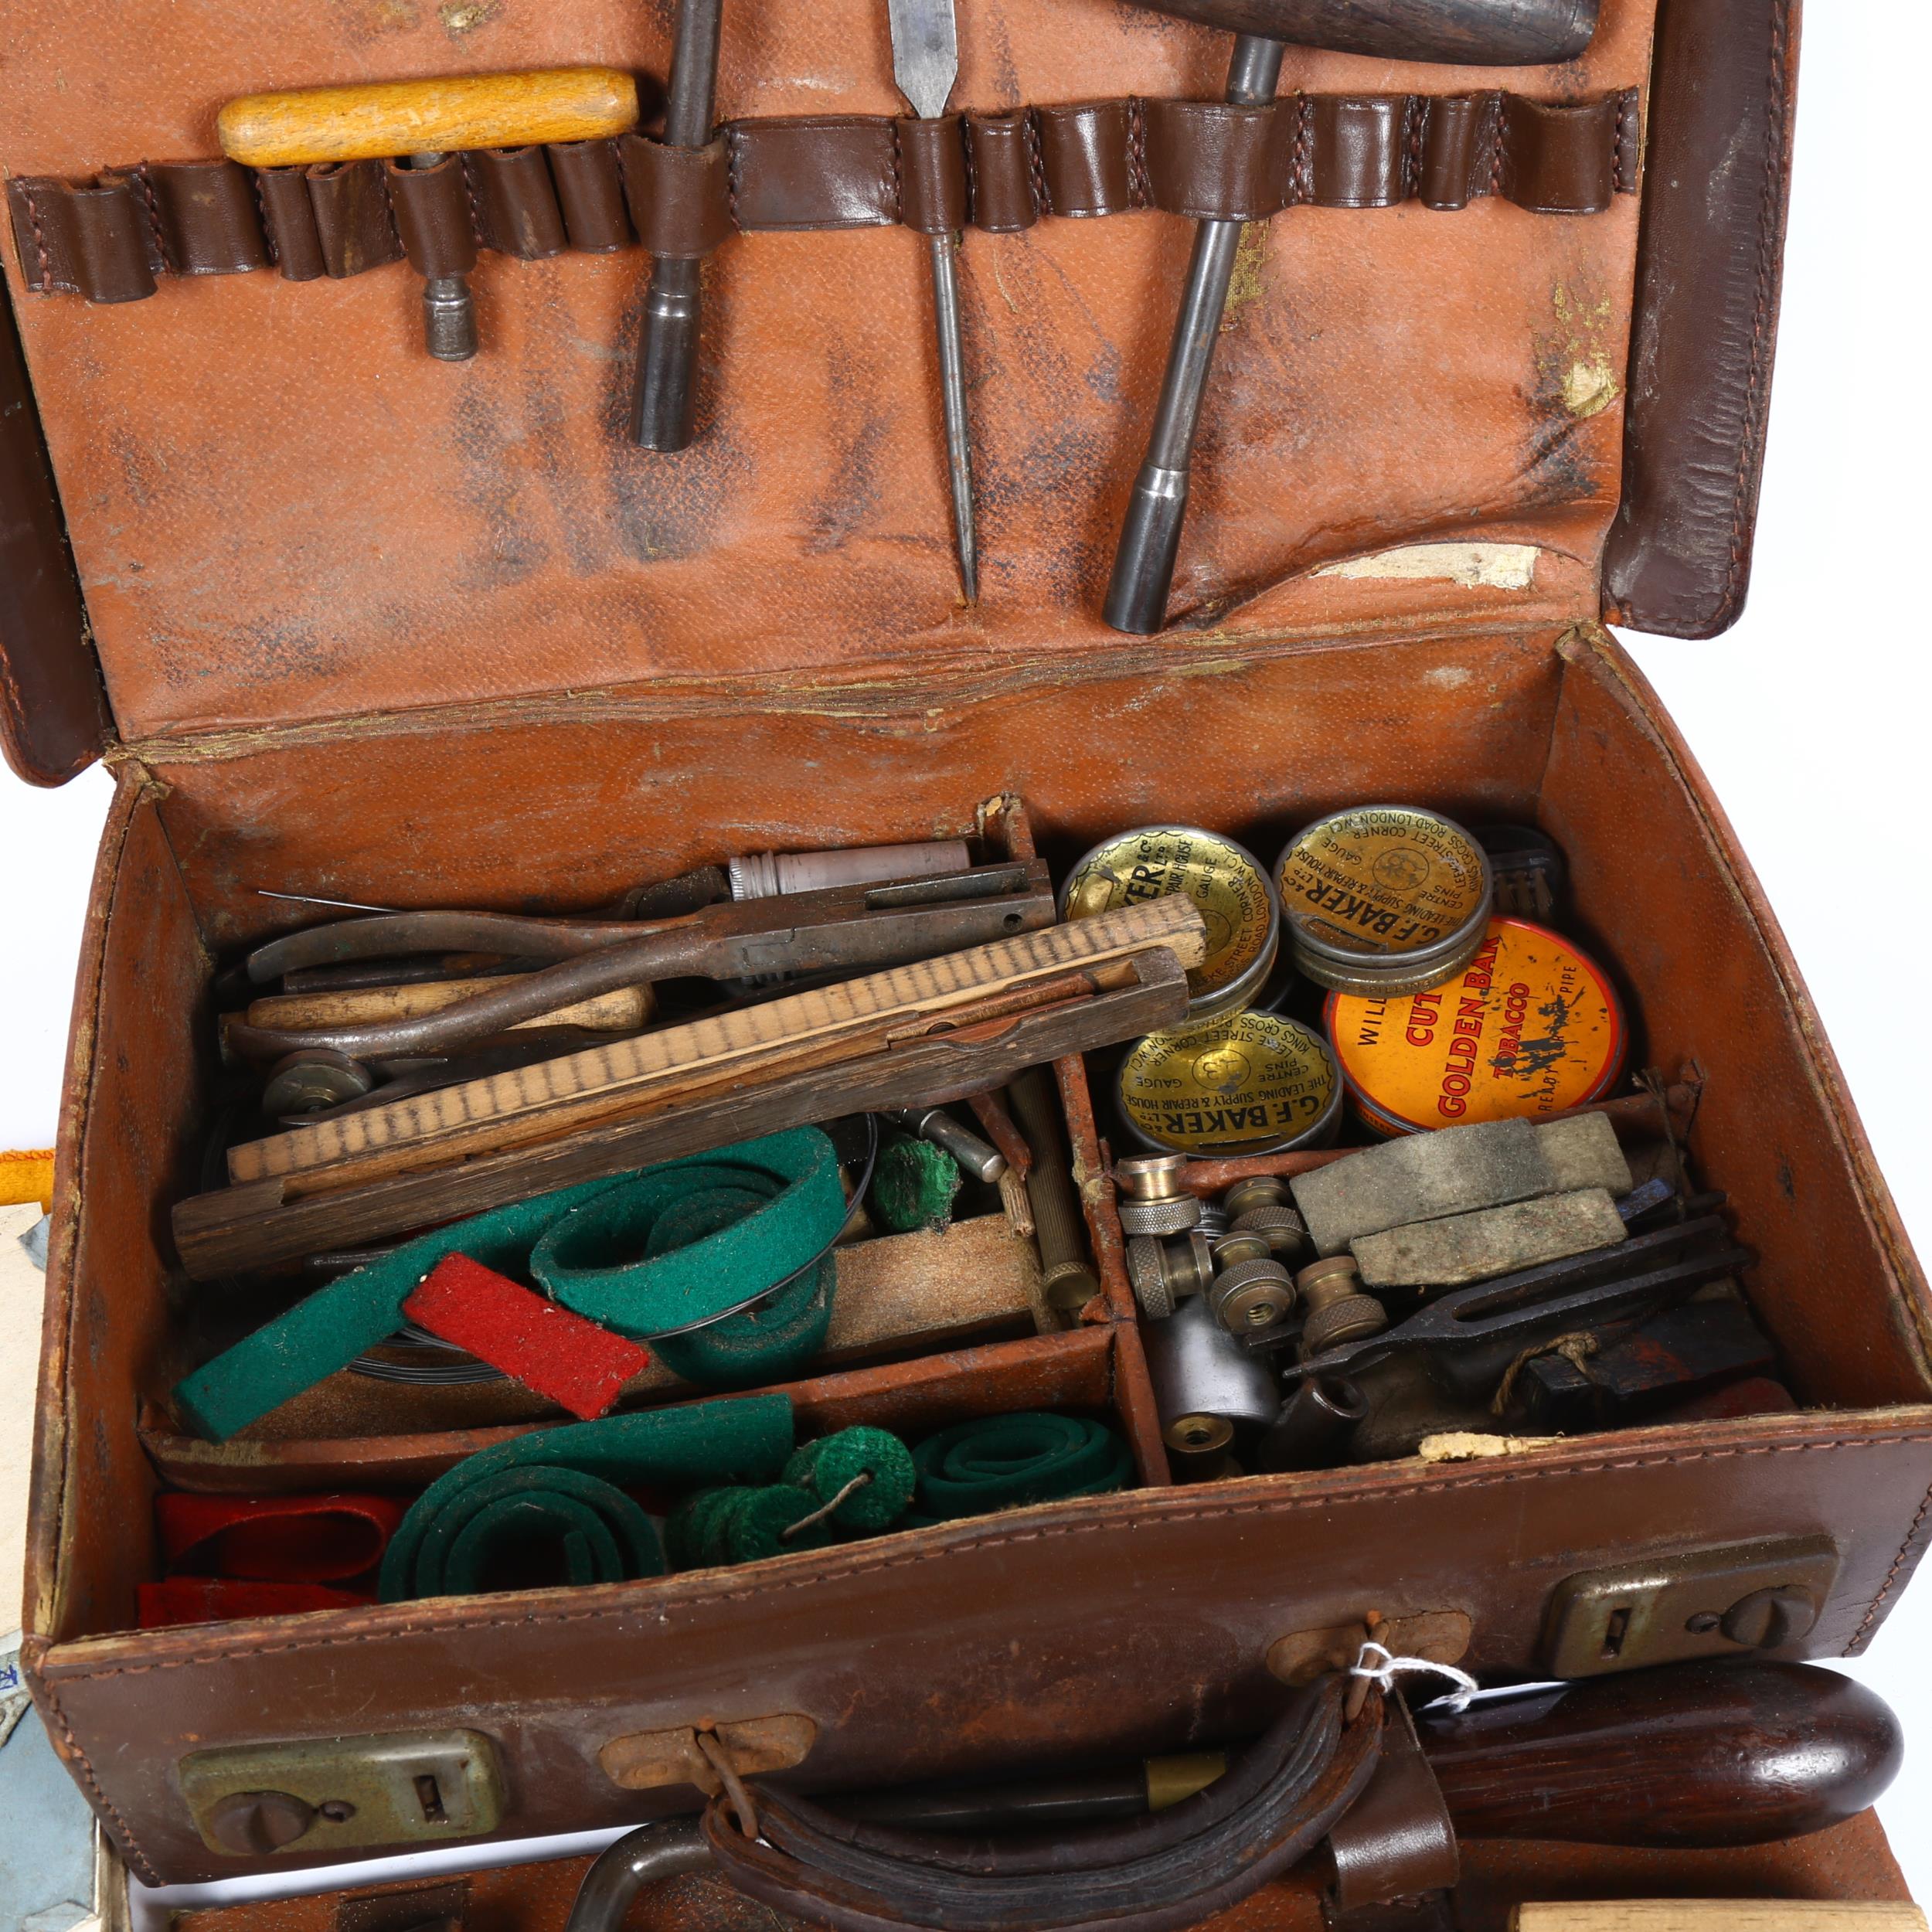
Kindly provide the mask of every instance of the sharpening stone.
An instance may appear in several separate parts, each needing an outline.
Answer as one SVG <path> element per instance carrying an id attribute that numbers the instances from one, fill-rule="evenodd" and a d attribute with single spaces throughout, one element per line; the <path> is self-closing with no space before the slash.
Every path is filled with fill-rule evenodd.
<path id="1" fill-rule="evenodd" d="M 1625 1237 L 1625 1226 L 1607 1190 L 1597 1187 L 1419 1223 L 1358 1238 L 1351 1244 L 1365 1287 L 1457 1287 L 1621 1243 Z"/>
<path id="2" fill-rule="evenodd" d="M 1601 1187 L 1617 1197 L 1630 1192 L 1633 1185 L 1632 1172 L 1607 1115 L 1587 1113 L 1539 1126 L 1535 1129 L 1539 1148 L 1550 1169 L 1549 1192 L 1566 1192 Z"/>
<path id="3" fill-rule="evenodd" d="M 1291 1179 L 1290 1188 L 1320 1255 L 1338 1254 L 1360 1237 L 1444 1216 L 1517 1202 L 1552 1190 L 1549 1165 L 1535 1128 L 1526 1120 L 1513 1119 L 1438 1130 L 1397 1139 Z"/>

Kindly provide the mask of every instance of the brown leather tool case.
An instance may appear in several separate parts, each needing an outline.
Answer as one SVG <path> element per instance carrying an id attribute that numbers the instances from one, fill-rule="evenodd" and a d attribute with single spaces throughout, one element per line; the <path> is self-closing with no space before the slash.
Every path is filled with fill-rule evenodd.
<path id="1" fill-rule="evenodd" d="M 1866 1642 L 1921 1554 L 1932 1479 L 1927 1291 L 1784 941 L 1717 803 L 1604 618 L 1690 637 L 1723 628 L 1743 596 L 1774 329 L 1797 22 L 1787 0 L 1607 0 L 1588 53 L 1561 68 L 1459 70 L 1290 50 L 1280 106 L 1229 149 L 1215 120 L 1226 37 L 1098 0 L 976 0 L 961 13 L 965 297 L 985 566 L 976 608 L 956 594 L 923 270 L 933 183 L 908 182 L 879 0 L 726 1 L 716 168 L 672 168 L 649 138 L 469 158 L 481 353 L 460 367 L 432 362 L 379 168 L 249 172 L 218 162 L 216 110 L 260 88 L 597 61 L 664 75 L 671 12 L 621 0 L 342 0 L 291 13 L 213 0 L 19 0 L 0 83 L 9 292 L 0 716 L 16 770 L 52 783 L 105 756 L 117 774 L 80 964 L 50 1262 L 25 1651 L 52 1733 L 138 1875 L 184 1880 L 276 1863 L 211 1850 L 182 1796 L 180 1760 L 203 1749 L 467 1727 L 499 1755 L 504 1836 L 631 1822 L 692 1801 L 688 1785 L 626 1786 L 605 1767 L 614 1741 L 769 1719 L 804 1719 L 801 1781 L 826 1789 L 1182 1747 L 1250 1728 L 1286 1669 L 1379 1612 L 1499 1680 L 1545 1671 L 1563 1585 L 1639 1560 L 1755 1577 L 1747 1545 L 1802 1554 L 1818 1614 L 1783 1655 L 1844 1653 Z M 818 1419 L 924 1427 L 987 1410 L 1058 1406 L 1111 1416 L 1136 1451 L 1135 1488 L 724 1571 L 138 1633 L 154 1491 L 417 1488 L 488 1434 L 352 1405 L 214 1450 L 186 1439 L 165 1406 L 201 1305 L 175 1262 L 168 1211 L 199 1184 L 214 961 L 315 914 L 285 899 L 571 911 L 731 852 L 957 836 L 1009 794 L 1056 869 L 1109 831 L 1163 819 L 1226 828 L 1267 854 L 1319 812 L 1383 797 L 1546 828 L 1568 858 L 1578 932 L 1618 971 L 1643 1066 L 1663 1070 L 1662 1107 L 1760 1257 L 1747 1285 L 1801 1405 L 1795 1413 L 1582 1436 L 1506 1456 L 1172 1485 L 1155 1420 L 1106 1164 L 1079 1062 L 1059 1072 L 1105 1294 L 1064 1331 L 821 1377 L 794 1393 Z M 1217 357 L 1169 630 L 1128 640 L 1098 620 L 1112 541 L 1145 434 L 1196 213 L 1252 217 Z M 623 433 L 649 243 L 709 249 L 697 441 L 676 457 L 641 452 Z"/>

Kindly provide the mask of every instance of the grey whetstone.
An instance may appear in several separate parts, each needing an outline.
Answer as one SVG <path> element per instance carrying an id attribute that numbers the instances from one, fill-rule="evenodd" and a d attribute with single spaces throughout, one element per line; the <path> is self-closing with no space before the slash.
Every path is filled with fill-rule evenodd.
<path id="1" fill-rule="evenodd" d="M 1365 1287 L 1458 1287 L 1614 1244 L 1625 1239 L 1625 1228 L 1608 1190 L 1597 1187 L 1430 1220 L 1358 1238 L 1352 1244 Z"/>
<path id="2" fill-rule="evenodd" d="M 1389 1142 L 1291 1179 L 1290 1188 L 1319 1254 L 1339 1253 L 1359 1237 L 1476 1209 L 1499 1206 L 1552 1191 L 1550 1171 L 1536 1129 L 1526 1120 L 1512 1119 L 1421 1133 Z"/>
<path id="3" fill-rule="evenodd" d="M 1537 1142 L 1550 1169 L 1550 1192 L 1565 1192 L 1601 1187 L 1619 1197 L 1630 1192 L 1633 1185 L 1631 1171 L 1607 1115 L 1590 1113 L 1537 1127 Z"/>

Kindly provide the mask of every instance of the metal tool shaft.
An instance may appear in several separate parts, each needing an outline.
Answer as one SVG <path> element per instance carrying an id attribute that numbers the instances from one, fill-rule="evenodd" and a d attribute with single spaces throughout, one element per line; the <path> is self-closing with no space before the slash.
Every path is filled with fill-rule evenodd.
<path id="1" fill-rule="evenodd" d="M 1105 621 L 1117 631 L 1149 635 L 1162 628 L 1187 504 L 1192 458 L 1203 398 L 1244 223 L 1234 219 L 1200 222 L 1145 458 L 1135 481 L 1117 553 L 1104 611 Z M 1284 51 L 1281 42 L 1243 34 L 1236 39 L 1226 95 L 1232 105 L 1263 105 L 1275 96 Z"/>
<path id="2" fill-rule="evenodd" d="M 956 256 L 957 236 L 942 233 L 929 237 L 935 303 L 935 316 L 954 525 L 962 587 L 968 603 L 976 603 L 978 594 L 977 543 L 971 485 L 971 449 Z"/>
<path id="3" fill-rule="evenodd" d="M 682 450 L 692 441 L 695 422 L 696 377 L 701 315 L 701 259 L 659 255 L 655 261 L 641 320 L 631 435 L 639 446 L 664 453 Z M 665 145 L 696 151 L 708 146 L 713 135 L 723 0 L 680 0 L 664 134 Z"/>
<path id="4" fill-rule="evenodd" d="M 940 233 L 929 236 L 950 490 L 961 584 L 968 604 L 978 597 L 977 540 L 971 491 L 971 447 L 956 253 L 959 240 L 956 233 Z M 896 84 L 919 121 L 930 121 L 944 117 L 958 74 L 958 53 L 953 0 L 886 0 Z"/>

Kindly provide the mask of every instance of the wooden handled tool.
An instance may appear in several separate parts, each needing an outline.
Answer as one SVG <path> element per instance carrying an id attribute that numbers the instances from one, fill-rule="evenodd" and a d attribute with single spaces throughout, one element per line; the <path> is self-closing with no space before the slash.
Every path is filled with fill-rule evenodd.
<path id="1" fill-rule="evenodd" d="M 1234 106 L 1262 106 L 1275 97 L 1286 42 L 1392 60 L 1490 66 L 1547 63 L 1570 60 L 1585 49 L 1594 31 L 1599 0 L 1141 0 L 1156 11 L 1234 30 L 1236 36 L 1226 97 Z M 1145 460 L 1131 495 L 1104 608 L 1105 621 L 1123 632 L 1148 635 L 1162 628 L 1186 509 L 1194 440 L 1243 224 L 1233 219 L 1200 222 Z"/>
<path id="2" fill-rule="evenodd" d="M 444 173 L 419 209 L 410 196 L 395 196 L 398 226 L 412 262 L 423 275 L 426 343 L 431 356 L 446 361 L 468 360 L 477 351 L 474 308 L 466 278 L 475 257 L 460 162 L 450 172 L 448 157 L 467 151 L 613 137 L 636 125 L 639 112 L 637 87 L 631 75 L 614 69 L 586 66 L 321 87 L 242 97 L 226 104 L 216 119 L 223 154 L 258 168 L 382 158 L 406 170 Z"/>
<path id="3" fill-rule="evenodd" d="M 1740 1662 L 1687 1664 L 1604 1677 L 1529 1696 L 1481 1703 L 1461 1716 L 1419 1715 L 1417 1736 L 1461 1835 L 1471 1838 L 1529 1838 L 1678 1849 L 1747 1845 L 1804 1835 L 1841 1823 L 1869 1807 L 1891 1783 L 1903 1760 L 1903 1737 L 1894 1714 L 1875 1693 L 1838 1674 L 1808 1665 Z M 1148 1767 L 1138 1764 L 1019 1783 L 959 1787 L 914 1787 L 825 1801 L 840 1813 L 872 1822 L 984 1833 L 1141 1815 L 1148 1810 Z"/>

